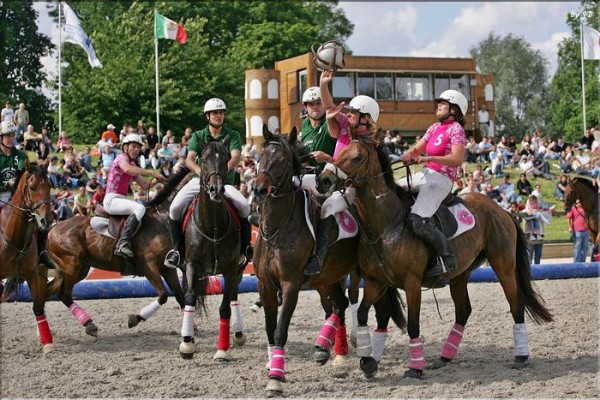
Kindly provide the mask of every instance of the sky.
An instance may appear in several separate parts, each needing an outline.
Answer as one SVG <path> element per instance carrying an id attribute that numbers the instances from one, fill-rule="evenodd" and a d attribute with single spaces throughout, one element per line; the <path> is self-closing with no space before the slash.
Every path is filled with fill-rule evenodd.
<path id="1" fill-rule="evenodd" d="M 345 12 L 348 19 L 354 23 L 354 33 L 345 43 L 355 55 L 445 57 L 469 57 L 469 50 L 487 37 L 490 31 L 502 37 L 510 33 L 518 37 L 524 37 L 535 50 L 539 50 L 549 63 L 549 78 L 556 72 L 558 43 L 564 38 L 570 35 L 570 30 L 566 22 L 567 13 L 579 11 L 579 1 L 545 2 L 373 2 L 361 1 L 345 2 L 341 1 L 339 5 Z M 58 41 L 58 30 L 47 15 L 44 2 L 36 2 L 33 7 L 39 12 L 37 23 L 38 30 L 51 38 L 56 45 Z M 45 68 L 50 71 L 56 71 L 56 55 L 42 59 Z M 82 49 L 82 57 L 86 56 Z"/>

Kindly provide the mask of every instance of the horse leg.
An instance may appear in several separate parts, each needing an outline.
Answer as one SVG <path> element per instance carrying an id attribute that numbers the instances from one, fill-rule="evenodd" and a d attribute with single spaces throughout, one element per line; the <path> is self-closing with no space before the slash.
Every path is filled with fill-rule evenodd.
<path id="1" fill-rule="evenodd" d="M 184 291 L 181 286 L 176 270 L 175 270 L 169 268 L 162 271 L 162 275 L 173 294 L 176 300 L 179 305 L 181 310 L 183 310 L 185 306 L 184 295 Z"/>
<path id="2" fill-rule="evenodd" d="M 455 309 L 455 322 L 451 329 L 443 346 L 439 358 L 432 364 L 431 369 L 437 369 L 445 366 L 455 358 L 458 352 L 463 336 L 467 321 L 471 313 L 472 309 L 467 288 L 468 280 L 468 276 L 464 274 L 453 279 L 450 288 L 451 296 L 453 300 Z"/>
<path id="3" fill-rule="evenodd" d="M 420 335 L 420 318 L 421 296 L 421 282 L 414 279 L 405 283 L 405 289 L 407 300 L 408 317 L 407 326 L 407 330 L 409 337 L 409 359 L 408 370 L 405 370 L 404 377 L 415 378 L 421 378 L 425 367 L 424 348 L 424 342 Z"/>
<path id="4" fill-rule="evenodd" d="M 185 276 L 186 280 L 186 289 L 184 297 L 184 304 L 182 326 L 181 332 L 182 340 L 179 347 L 180 356 L 184 359 L 192 359 L 195 351 L 194 334 L 194 322 L 196 299 L 197 294 L 193 284 L 194 275 L 193 272 L 193 267 L 191 263 L 187 263 Z"/>
<path id="5" fill-rule="evenodd" d="M 220 326 L 217 347 L 217 351 L 212 359 L 218 362 L 226 362 L 230 360 L 228 352 L 230 348 L 231 317 L 232 313 L 231 300 L 238 284 L 237 274 L 233 274 L 230 272 L 224 275 L 225 286 L 223 291 L 222 300 L 219 310 L 220 318 Z M 239 302 L 236 301 L 236 308 L 239 312 Z"/>
<path id="6" fill-rule="evenodd" d="M 54 350 L 53 337 L 46 317 L 44 308 L 45 304 L 45 298 L 46 282 L 45 278 L 41 276 L 37 270 L 31 273 L 27 281 L 28 282 L 33 303 L 33 311 L 37 322 L 38 332 L 43 348 L 43 353 L 48 353 Z M 37 268 L 37 263 L 33 268 Z"/>
<path id="7" fill-rule="evenodd" d="M 231 309 L 231 325 L 233 332 L 233 343 L 237 346 L 241 346 L 245 345 L 247 338 L 244 332 L 244 328 L 245 328 L 240 306 L 238 299 L 239 284 L 240 284 L 243 277 L 243 268 L 238 271 L 237 275 L 237 283 L 234 287 L 234 290 L 231 296 L 231 301 L 230 305 Z"/>
<path id="8" fill-rule="evenodd" d="M 385 343 L 387 339 L 388 330 L 387 330 L 390 318 L 390 314 L 386 297 L 382 296 L 374 305 L 376 313 L 375 314 L 377 322 L 377 327 L 371 336 L 372 350 L 371 357 L 379 364 L 383 356 L 385 347 Z"/>
<path id="9" fill-rule="evenodd" d="M 351 345 L 355 348 L 357 347 L 356 338 L 356 330 L 358 326 L 357 313 L 359 305 L 358 299 L 359 293 L 359 286 L 361 279 L 357 272 L 354 271 L 350 273 L 350 285 L 348 288 L 348 296 L 350 301 L 351 321 L 352 323 L 351 328 L 350 341 Z"/>
<path id="10" fill-rule="evenodd" d="M 345 283 L 345 279 L 328 288 L 328 303 L 331 310 L 325 324 L 322 328 L 320 333 L 315 343 L 316 350 L 314 357 L 316 362 L 322 365 L 326 363 L 330 357 L 330 351 L 332 343 L 335 343 L 335 349 L 336 357 L 333 363 L 334 366 L 341 366 L 347 364 L 348 345 L 345 321 L 345 312 L 349 302 L 347 298 L 344 294 Z"/>
<path id="11" fill-rule="evenodd" d="M 156 290 L 158 294 L 158 298 L 140 310 L 138 315 L 130 314 L 128 316 L 128 327 L 132 328 L 138 325 L 139 323 L 148 319 L 153 315 L 167 302 L 168 298 L 167 292 L 162 280 L 159 270 L 160 267 L 154 263 L 148 263 L 148 267 L 146 270 L 146 278 Z"/>
<path id="12" fill-rule="evenodd" d="M 357 335 L 357 344 L 356 353 L 361 357 L 360 362 L 360 367 L 364 375 L 367 379 L 371 379 L 377 373 L 378 367 L 377 363 L 372 356 L 372 344 L 368 324 L 368 313 L 370 308 L 380 297 L 385 288 L 378 283 L 373 279 L 365 278 L 365 282 L 363 298 L 357 311 L 357 316 L 358 326 L 356 331 Z"/>

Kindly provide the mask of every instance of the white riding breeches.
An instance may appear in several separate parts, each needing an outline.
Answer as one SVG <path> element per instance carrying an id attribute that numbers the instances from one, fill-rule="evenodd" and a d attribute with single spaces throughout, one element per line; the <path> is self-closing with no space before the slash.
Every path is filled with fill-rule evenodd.
<path id="1" fill-rule="evenodd" d="M 436 171 L 428 169 L 424 169 L 412 175 L 411 180 L 411 192 L 418 193 L 414 204 L 410 212 L 418 215 L 423 218 L 429 218 L 435 214 L 441 203 L 451 191 L 453 183 L 448 177 Z M 405 177 L 395 181 L 399 186 L 408 191 L 408 185 L 407 178 Z"/>
<path id="2" fill-rule="evenodd" d="M 116 193 L 110 193 L 106 194 L 103 202 L 103 206 L 108 213 L 112 215 L 129 215 L 134 214 L 139 223 L 141 222 L 146 210 L 145 206 Z"/>
<path id="3" fill-rule="evenodd" d="M 321 219 L 324 219 L 339 212 L 346 210 L 348 208 L 348 204 L 353 204 L 356 196 L 355 188 L 351 187 L 347 187 L 344 194 L 339 191 L 333 192 L 330 197 L 327 198 L 322 205 L 321 212 Z M 301 189 L 308 189 L 318 196 L 320 195 L 316 188 L 316 174 L 307 174 L 302 177 L 302 182 Z"/>
<path id="4" fill-rule="evenodd" d="M 192 201 L 194 197 L 200 193 L 200 177 L 193 177 L 177 194 L 170 205 L 169 214 L 170 218 L 175 221 L 181 221 L 183 217 L 183 214 L 188 206 Z M 250 214 L 250 203 L 233 185 L 225 185 L 225 195 L 234 205 L 240 217 L 245 218 Z"/>

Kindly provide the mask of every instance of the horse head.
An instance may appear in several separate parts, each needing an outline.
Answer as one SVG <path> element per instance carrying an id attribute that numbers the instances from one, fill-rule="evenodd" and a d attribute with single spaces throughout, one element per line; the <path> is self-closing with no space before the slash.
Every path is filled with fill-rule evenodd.
<path id="1" fill-rule="evenodd" d="M 260 205 L 269 197 L 275 197 L 289 193 L 294 190 L 292 176 L 300 174 L 300 163 L 297 156 L 298 136 L 296 127 L 294 127 L 288 136 L 284 136 L 272 133 L 268 129 L 265 124 L 263 127 L 263 135 L 264 141 L 258 164 L 259 168 L 252 190 L 254 201 Z"/>
<path id="2" fill-rule="evenodd" d="M 212 141 L 206 143 L 202 141 L 199 143 L 202 149 L 200 157 L 201 176 L 200 181 L 201 189 L 208 193 L 210 200 L 216 202 L 221 202 L 225 191 L 228 169 L 228 163 L 231 157 L 229 150 L 230 137 L 228 135 L 222 142 Z"/>
<path id="3" fill-rule="evenodd" d="M 46 169 L 37 166 L 32 164 L 26 160 L 25 168 L 20 175 L 15 193 L 11 201 L 11 205 L 23 211 L 28 215 L 30 220 L 35 220 L 38 230 L 44 231 L 49 229 L 54 221 L 53 212 L 50 199 L 50 191 L 51 185 L 48 179 Z"/>

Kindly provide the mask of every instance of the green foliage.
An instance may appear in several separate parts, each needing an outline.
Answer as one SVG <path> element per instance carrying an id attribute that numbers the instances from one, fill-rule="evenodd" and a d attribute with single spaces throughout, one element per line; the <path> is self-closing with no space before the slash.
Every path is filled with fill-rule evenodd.
<path id="1" fill-rule="evenodd" d="M 50 107 L 50 102 L 41 91 L 42 83 L 44 79 L 40 57 L 48 55 L 53 46 L 48 38 L 38 33 L 34 22 L 37 16 L 32 0 L 24 1 L 0 1 L 0 60 L 0 99 L 3 108 L 5 100 L 11 100 L 14 110 L 20 101 L 25 103 L 33 124 L 38 128 L 47 120 Z"/>
<path id="2" fill-rule="evenodd" d="M 524 134 L 526 130 L 544 125 L 544 103 L 548 74 L 547 69 L 548 63 L 538 50 L 533 50 L 530 44 L 522 37 L 515 37 L 511 34 L 501 37 L 490 32 L 487 38 L 474 47 L 470 49 L 471 56 L 475 58 L 478 66 L 483 73 L 491 73 L 494 77 L 494 86 L 495 104 L 497 117 L 505 126 L 507 131 L 520 137 Z"/>
<path id="3" fill-rule="evenodd" d="M 211 97 L 221 97 L 228 106 L 228 125 L 241 132 L 245 131 L 244 96 L 245 69 L 274 67 L 274 61 L 309 51 L 311 44 L 335 38 L 343 41 L 351 34 L 353 26 L 336 5 L 337 1 L 280 2 L 258 1 L 179 1 L 175 2 L 87 1 L 71 1 L 71 6 L 80 17 L 83 28 L 89 36 L 104 67 L 91 69 L 81 48 L 67 43 L 63 48 L 63 57 L 69 64 L 63 68 L 63 125 L 74 142 L 95 142 L 109 122 L 117 126 L 142 120 L 153 125 L 155 118 L 154 44 L 153 36 L 154 10 L 184 26 L 188 39 L 185 45 L 169 40 L 159 40 L 160 102 L 160 130 L 173 129 L 177 136 L 187 127 L 200 130 L 206 122 L 202 113 L 204 102 Z"/>
<path id="4" fill-rule="evenodd" d="M 549 132 L 564 135 L 567 141 L 573 142 L 579 140 L 583 135 L 583 121 L 581 57 L 580 22 L 579 17 L 569 14 L 566 21 L 571 28 L 572 33 L 559 44 L 558 57 L 558 68 L 552 80 L 551 86 L 548 119 Z M 600 76 L 600 62 L 596 60 L 584 60 L 586 101 L 586 118 L 587 128 L 598 125 L 600 121 L 600 101 L 599 97 L 600 89 L 598 76 Z M 583 1 L 580 6 L 587 16 L 584 23 L 598 30 L 598 1 Z"/>

